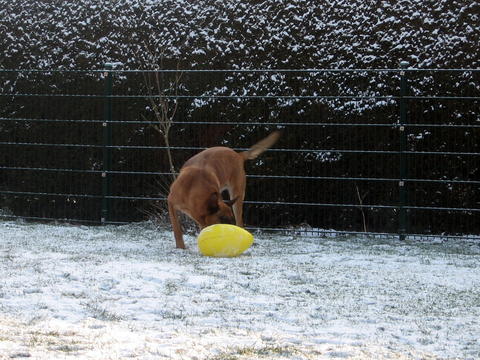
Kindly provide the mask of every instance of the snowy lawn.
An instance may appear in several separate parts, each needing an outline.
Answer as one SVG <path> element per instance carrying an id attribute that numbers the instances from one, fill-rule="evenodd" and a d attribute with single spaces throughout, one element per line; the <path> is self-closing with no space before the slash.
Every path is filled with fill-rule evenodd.
<path id="1" fill-rule="evenodd" d="M 254 246 L 240 257 L 229 259 L 205 258 L 198 253 L 194 238 L 187 237 L 187 251 L 176 250 L 171 233 L 157 230 L 151 224 L 99 227 L 30 224 L 0 221 L 0 359 L 132 359 L 201 359 L 224 360 L 249 359 L 480 359 L 480 242 L 452 240 L 447 242 L 401 243 L 397 240 L 358 240 L 354 238 L 308 238 L 256 235 Z"/>

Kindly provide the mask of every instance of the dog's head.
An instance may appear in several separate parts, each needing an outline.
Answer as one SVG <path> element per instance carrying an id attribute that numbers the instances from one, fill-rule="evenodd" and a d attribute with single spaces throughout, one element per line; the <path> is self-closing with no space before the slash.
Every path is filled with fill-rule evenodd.
<path id="1" fill-rule="evenodd" d="M 231 200 L 223 200 L 221 196 L 217 193 L 213 193 L 207 201 L 207 214 L 205 217 L 205 227 L 210 225 L 217 224 L 235 224 L 234 214 L 232 209 L 232 205 L 236 202 L 238 198 Z"/>

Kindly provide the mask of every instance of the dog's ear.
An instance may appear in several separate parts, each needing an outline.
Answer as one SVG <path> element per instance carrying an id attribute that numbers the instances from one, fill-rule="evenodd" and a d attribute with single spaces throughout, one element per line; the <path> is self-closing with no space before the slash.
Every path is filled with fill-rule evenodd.
<path id="1" fill-rule="evenodd" d="M 207 210 L 209 214 L 214 214 L 218 212 L 220 208 L 219 207 L 218 203 L 219 195 L 218 193 L 212 193 L 208 199 L 207 202 Z"/>
<path id="2" fill-rule="evenodd" d="M 235 202 L 240 198 L 238 196 L 232 200 L 224 200 L 224 203 L 229 206 L 232 207 Z"/>

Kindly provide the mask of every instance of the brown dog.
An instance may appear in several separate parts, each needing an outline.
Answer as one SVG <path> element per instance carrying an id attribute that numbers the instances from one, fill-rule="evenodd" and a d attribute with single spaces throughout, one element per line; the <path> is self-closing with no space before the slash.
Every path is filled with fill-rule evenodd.
<path id="1" fill-rule="evenodd" d="M 274 144 L 279 139 L 280 131 L 275 131 L 252 147 L 247 151 L 238 153 L 228 147 L 215 147 L 209 148 L 197 154 L 188 160 L 181 169 L 178 178 L 172 183 L 168 197 L 169 216 L 172 224 L 177 248 L 185 248 L 182 231 L 178 216 L 178 211 L 183 212 L 195 221 L 201 229 L 212 224 L 223 223 L 234 223 L 238 226 L 243 227 L 243 203 L 245 195 L 246 177 L 244 166 L 245 161 L 256 158 Z M 224 201 L 221 194 L 224 189 L 228 191 L 231 200 Z"/>

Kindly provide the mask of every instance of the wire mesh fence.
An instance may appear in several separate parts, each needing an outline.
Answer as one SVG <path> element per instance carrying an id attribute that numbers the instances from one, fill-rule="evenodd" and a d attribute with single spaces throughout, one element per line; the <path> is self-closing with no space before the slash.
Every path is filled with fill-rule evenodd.
<path id="1" fill-rule="evenodd" d="M 275 129 L 284 129 L 281 140 L 260 158 L 246 164 L 248 176 L 245 209 L 245 222 L 248 227 L 316 235 L 324 232 L 411 236 L 480 236 L 480 164 L 479 160 L 480 110 L 480 70 L 420 70 L 407 68 L 374 70 L 137 70 L 121 70 L 107 67 L 97 71 L 0 70 L 0 217 L 39 220 L 58 220 L 97 224 L 142 221 L 164 206 L 172 176 L 190 156 L 209 146 L 228 146 L 238 150 L 246 149 Z M 173 121 L 167 135 L 157 127 L 162 117 Z M 174 169 L 169 164 L 170 153 Z"/>

